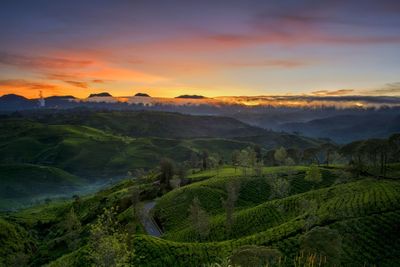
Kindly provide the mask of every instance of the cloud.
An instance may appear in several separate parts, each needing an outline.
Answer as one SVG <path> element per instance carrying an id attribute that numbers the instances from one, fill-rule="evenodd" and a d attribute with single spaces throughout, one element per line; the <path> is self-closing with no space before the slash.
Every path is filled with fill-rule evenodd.
<path id="1" fill-rule="evenodd" d="M 83 88 L 87 88 L 89 87 L 87 82 L 75 81 L 64 81 L 64 82 L 76 87 Z"/>
<path id="2" fill-rule="evenodd" d="M 327 90 L 321 90 L 312 92 L 311 94 L 319 96 L 337 96 L 346 95 L 354 92 L 356 90 L 352 89 L 341 89 L 339 90 L 335 90 L 331 91 Z"/>
<path id="3" fill-rule="evenodd" d="M 33 97 L 33 98 L 38 96 L 39 91 L 43 91 L 43 95 L 57 95 L 63 93 L 62 88 L 56 85 L 50 83 L 33 81 L 29 81 L 22 79 L 8 79 L 4 80 L 0 80 L 0 89 L 3 94 L 7 94 L 11 93 L 24 95 L 26 97 Z"/>
<path id="4" fill-rule="evenodd" d="M 370 90 L 365 90 L 364 93 L 374 95 L 396 95 L 400 96 L 400 82 L 396 82 L 394 83 L 390 83 L 386 84 L 383 88 L 374 89 Z"/>
<path id="5" fill-rule="evenodd" d="M 106 80 L 98 79 L 94 79 L 90 82 L 95 83 L 99 83 L 100 84 L 104 83 L 111 82 L 111 80 Z"/>
<path id="6" fill-rule="evenodd" d="M 9 79 L 7 80 L 0 80 L 0 88 L 4 88 L 8 89 L 9 88 L 21 89 L 36 90 L 52 90 L 57 91 L 58 87 L 58 86 L 51 84 L 46 83 L 38 82 L 27 81 L 22 79 Z"/>
<path id="7" fill-rule="evenodd" d="M 94 63 L 89 60 L 75 60 L 62 58 L 44 57 L 39 57 L 20 55 L 13 54 L 9 54 L 4 52 L 0 52 L 0 64 L 10 65 L 22 68 L 49 69 L 62 69 L 79 68 L 86 67 Z"/>
<path id="8" fill-rule="evenodd" d="M 320 96 L 298 95 L 293 95 L 289 96 L 264 96 L 242 97 L 224 97 L 218 98 L 227 102 L 234 103 L 239 103 L 247 105 L 261 105 L 270 106 L 293 107 L 325 107 L 348 108 L 362 107 L 365 108 L 379 108 L 385 106 L 400 107 L 400 97 L 388 96 L 364 96 L 360 95 L 352 96 Z"/>

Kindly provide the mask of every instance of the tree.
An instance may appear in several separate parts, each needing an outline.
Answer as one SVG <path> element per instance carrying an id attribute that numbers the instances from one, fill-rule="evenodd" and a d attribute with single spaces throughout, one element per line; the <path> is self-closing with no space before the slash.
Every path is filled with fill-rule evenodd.
<path id="1" fill-rule="evenodd" d="M 340 266 L 340 258 L 342 250 L 342 238 L 338 231 L 331 229 L 328 227 L 319 227 L 317 226 L 308 232 L 300 238 L 300 247 L 301 251 L 307 255 L 317 255 L 325 257 L 327 262 L 329 266 Z"/>
<path id="2" fill-rule="evenodd" d="M 290 157 L 287 157 L 284 162 L 285 165 L 287 166 L 291 166 L 295 165 L 295 161 Z"/>
<path id="3" fill-rule="evenodd" d="M 261 147 L 259 145 L 255 145 L 253 148 L 256 156 L 256 161 L 258 162 L 262 162 L 262 157 L 263 159 Z"/>
<path id="4" fill-rule="evenodd" d="M 325 162 L 328 167 L 331 159 L 331 154 L 336 150 L 336 146 L 334 144 L 330 143 L 325 143 L 321 145 L 321 150 L 325 152 Z"/>
<path id="5" fill-rule="evenodd" d="M 232 165 L 233 165 L 235 169 L 235 174 L 237 169 L 237 168 L 240 164 L 240 152 L 239 150 L 235 150 L 232 152 L 231 159 Z"/>
<path id="6" fill-rule="evenodd" d="M 308 169 L 304 178 L 304 180 L 316 183 L 320 183 L 322 180 L 322 175 L 318 166 L 314 165 L 311 165 L 309 169 Z"/>
<path id="7" fill-rule="evenodd" d="M 253 168 L 254 174 L 256 171 L 255 169 L 257 162 L 258 164 L 257 155 L 254 149 L 251 149 L 249 146 L 247 149 L 248 160 L 249 166 Z"/>
<path id="8" fill-rule="evenodd" d="M 133 215 L 136 216 L 138 215 L 140 200 L 140 189 L 139 191 L 138 187 L 135 186 L 131 188 L 130 193 L 131 202 L 133 210 Z"/>
<path id="9" fill-rule="evenodd" d="M 206 238 L 208 235 L 210 230 L 209 221 L 209 217 L 206 211 L 202 209 L 199 200 L 196 196 L 189 208 L 189 219 L 195 231 L 199 237 L 201 239 Z"/>
<path id="10" fill-rule="evenodd" d="M 290 184 L 287 180 L 287 179 L 275 177 L 276 176 L 272 176 L 269 180 L 269 182 L 271 190 L 271 198 L 283 198 L 289 195 L 290 188 Z"/>
<path id="11" fill-rule="evenodd" d="M 239 164 L 242 168 L 242 174 L 245 176 L 247 176 L 247 169 L 249 166 L 249 157 L 248 150 L 246 149 L 244 149 L 240 152 L 239 157 Z"/>
<path id="12" fill-rule="evenodd" d="M 75 212 L 73 206 L 68 213 L 67 213 L 63 222 L 63 227 L 66 232 L 65 239 L 69 248 L 72 250 L 76 248 L 80 240 L 79 237 L 81 230 L 81 225 L 80 221 Z"/>
<path id="13" fill-rule="evenodd" d="M 119 230 L 119 225 L 115 218 L 116 216 L 116 208 L 111 208 L 109 209 L 105 209 L 103 214 L 99 216 L 96 222 L 90 226 L 89 251 L 89 255 L 95 266 L 104 267 L 130 266 L 129 264 L 134 254 L 133 245 L 127 233 L 124 231 Z"/>
<path id="14" fill-rule="evenodd" d="M 311 163 L 316 163 L 319 167 L 320 163 L 319 155 L 320 153 L 320 149 L 315 147 L 311 147 L 306 149 L 303 151 L 303 158 Z"/>
<path id="15" fill-rule="evenodd" d="M 202 167 L 203 170 L 206 170 L 208 167 L 209 154 L 208 151 L 204 150 L 201 155 Z"/>
<path id="16" fill-rule="evenodd" d="M 199 165 L 199 157 L 197 153 L 193 152 L 192 151 L 190 158 L 190 164 L 191 168 L 197 168 Z"/>
<path id="17" fill-rule="evenodd" d="M 250 267 L 257 266 L 277 266 L 282 258 L 282 255 L 280 251 L 276 249 L 260 246 L 251 245 L 247 245 L 241 247 L 234 251 L 230 259 L 232 263 L 232 266 Z"/>
<path id="18" fill-rule="evenodd" d="M 160 178 L 160 183 L 168 188 L 169 188 L 169 183 L 170 181 L 173 177 L 174 173 L 174 169 L 172 161 L 168 159 L 162 159 L 160 163 L 160 173 L 161 171 Z"/>
<path id="19" fill-rule="evenodd" d="M 233 216 L 236 202 L 239 196 L 240 184 L 238 181 L 232 181 L 227 184 L 227 189 L 226 187 L 227 193 L 227 198 L 226 200 L 222 200 L 222 203 L 225 209 L 226 213 L 226 227 L 229 233 L 229 230 L 230 232 L 233 225 L 234 220 Z"/>
<path id="20" fill-rule="evenodd" d="M 276 150 L 275 151 L 274 155 L 274 159 L 281 164 L 283 164 L 287 156 L 287 153 L 284 147 L 281 147 Z"/>

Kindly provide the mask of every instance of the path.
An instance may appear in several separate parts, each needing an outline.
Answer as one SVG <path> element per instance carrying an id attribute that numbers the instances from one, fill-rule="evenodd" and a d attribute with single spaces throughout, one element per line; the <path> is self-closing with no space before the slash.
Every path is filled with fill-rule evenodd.
<path id="1" fill-rule="evenodd" d="M 155 222 L 153 218 L 150 213 L 151 209 L 156 205 L 155 201 L 151 201 L 144 204 L 143 210 L 143 214 L 141 220 L 144 227 L 147 233 L 152 236 L 159 237 L 162 235 L 162 231 L 161 230 Z"/>

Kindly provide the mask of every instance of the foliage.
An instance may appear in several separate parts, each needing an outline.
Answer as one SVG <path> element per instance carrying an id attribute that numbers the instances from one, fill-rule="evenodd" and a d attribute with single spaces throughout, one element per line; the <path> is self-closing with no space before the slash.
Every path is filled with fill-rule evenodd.
<path id="1" fill-rule="evenodd" d="M 117 266 L 127 266 L 131 260 L 133 253 L 132 243 L 130 242 L 128 234 L 118 229 L 119 226 L 115 218 L 116 212 L 114 208 L 105 209 L 103 214 L 99 216 L 97 222 L 90 227 L 89 255 L 95 266 L 102 266 L 106 267 Z"/>
<path id="2" fill-rule="evenodd" d="M 318 166 L 314 165 L 311 165 L 310 169 L 307 172 L 305 177 L 303 178 L 307 181 L 313 182 L 316 183 L 320 183 L 322 180 L 322 175 Z"/>
<path id="3" fill-rule="evenodd" d="M 279 250 L 266 247 L 250 245 L 246 245 L 235 250 L 230 258 L 233 265 L 236 266 L 246 267 L 261 266 L 274 266 L 279 265 L 282 259 L 282 255 Z"/>
<path id="4" fill-rule="evenodd" d="M 200 239 L 205 238 L 208 236 L 209 232 L 209 220 L 208 215 L 201 207 L 199 199 L 195 197 L 191 206 L 190 205 L 189 214 L 189 219 L 193 226 L 196 232 Z"/>
<path id="5" fill-rule="evenodd" d="M 278 148 L 275 152 L 274 155 L 275 160 L 282 164 L 284 163 L 287 157 L 287 153 L 285 148 L 283 147 Z"/>
<path id="6" fill-rule="evenodd" d="M 337 266 L 340 262 L 340 258 L 342 242 L 342 238 L 337 230 L 332 230 L 327 227 L 315 227 L 310 231 L 300 238 L 300 249 L 306 254 L 315 254 L 326 258 L 326 262 L 331 266 Z"/>

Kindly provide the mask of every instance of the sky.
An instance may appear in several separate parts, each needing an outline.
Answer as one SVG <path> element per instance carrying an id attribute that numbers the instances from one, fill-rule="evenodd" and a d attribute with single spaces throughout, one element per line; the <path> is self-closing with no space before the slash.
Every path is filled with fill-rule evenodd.
<path id="1" fill-rule="evenodd" d="M 117 96 L 130 96 L 142 91 L 153 96 L 172 97 L 182 94 L 196 94 L 208 96 L 299 95 L 331 96 L 352 95 L 377 95 L 400 96 L 400 2 L 396 0 L 363 1 L 347 0 L 306 1 L 296 0 L 209 1 L 171 0 L 166 1 L 102 0 L 34 0 L 1 0 L 0 5 L 0 95 L 13 93 L 32 98 L 38 96 L 41 90 L 45 96 L 56 95 L 72 95 L 83 98 L 93 93 L 106 91 Z"/>

